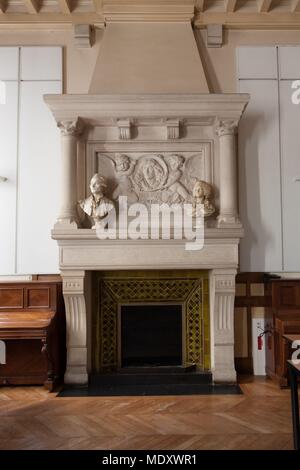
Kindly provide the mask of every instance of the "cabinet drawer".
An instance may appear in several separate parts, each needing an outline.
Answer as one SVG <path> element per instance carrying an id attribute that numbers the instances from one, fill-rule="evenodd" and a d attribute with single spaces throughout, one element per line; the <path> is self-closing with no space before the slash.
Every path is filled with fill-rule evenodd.
<path id="1" fill-rule="evenodd" d="M 289 282 L 282 282 L 279 284 L 274 284 L 273 287 L 274 291 L 273 296 L 274 301 L 273 306 L 278 309 L 300 309 L 300 287 L 299 283 Z"/>

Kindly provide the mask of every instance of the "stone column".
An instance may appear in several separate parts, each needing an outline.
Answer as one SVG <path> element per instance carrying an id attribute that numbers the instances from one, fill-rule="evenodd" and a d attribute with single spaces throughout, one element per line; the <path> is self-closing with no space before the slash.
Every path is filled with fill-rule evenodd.
<path id="1" fill-rule="evenodd" d="M 219 137 L 220 171 L 220 214 L 218 217 L 218 222 L 219 226 L 225 226 L 229 224 L 241 225 L 238 217 L 237 198 L 237 172 L 236 151 L 235 134 L 237 130 L 237 122 L 232 120 L 224 120 L 219 122 L 216 130 Z"/>
<path id="2" fill-rule="evenodd" d="M 65 302 L 66 314 L 67 338 L 67 364 L 65 376 L 65 383 L 76 384 L 85 384 L 88 382 L 87 365 L 87 331 L 86 306 L 84 294 L 84 287 L 85 271 L 62 271 L 61 273 L 63 280 L 63 293 Z"/>
<path id="3" fill-rule="evenodd" d="M 214 324 L 214 353 L 213 378 L 215 383 L 236 383 L 236 373 L 234 363 L 234 310 L 235 288 L 235 283 L 236 269 L 215 269 L 212 274 L 212 278 L 215 293 L 213 322 Z"/>
<path id="4" fill-rule="evenodd" d="M 79 118 L 73 121 L 62 121 L 58 123 L 58 126 L 61 131 L 62 153 L 62 165 L 61 198 L 61 208 L 55 228 L 65 227 L 66 226 L 70 228 L 77 228 L 77 211 L 76 207 L 77 203 L 77 140 L 83 129 L 82 121 Z"/>

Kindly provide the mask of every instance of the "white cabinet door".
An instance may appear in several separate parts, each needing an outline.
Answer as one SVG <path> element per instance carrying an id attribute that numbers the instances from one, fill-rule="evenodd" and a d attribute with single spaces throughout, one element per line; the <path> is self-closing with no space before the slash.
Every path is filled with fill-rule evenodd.
<path id="1" fill-rule="evenodd" d="M 49 81 L 37 82 L 22 82 L 20 92 L 20 118 L 19 141 L 19 191 L 18 214 L 18 238 L 17 249 L 18 273 L 53 273 L 58 272 L 58 249 L 56 241 L 51 239 L 51 232 L 57 216 L 60 197 L 59 193 L 60 157 L 60 135 L 52 115 L 43 100 L 43 95 L 49 93 L 61 93 L 61 82 Z"/>
<path id="2" fill-rule="evenodd" d="M 245 230 L 245 237 L 241 240 L 240 253 L 240 263 L 241 271 L 282 271 L 282 242 L 281 209 L 280 153 L 279 130 L 278 87 L 276 80 L 240 80 L 239 85 L 239 92 L 250 93 L 251 97 L 249 104 L 241 121 L 239 131 L 239 192 L 240 214 Z"/>
<path id="3" fill-rule="evenodd" d="M 278 48 L 279 68 L 279 76 L 281 79 L 300 80 L 300 46 L 282 46 Z"/>
<path id="4" fill-rule="evenodd" d="M 15 252 L 16 216 L 17 166 L 17 121 L 18 99 L 18 86 L 17 82 L 3 82 L 5 93 L 5 103 L 0 104 L 0 124 L 1 134 L 0 157 L 0 176 L 6 177 L 8 181 L 0 182 L 0 275 L 14 274 L 15 270 Z"/>
<path id="5" fill-rule="evenodd" d="M 20 68 L 20 76 L 21 80 L 60 80 L 62 79 L 62 47 L 21 47 Z"/>
<path id="6" fill-rule="evenodd" d="M 259 46 L 257 47 L 243 46 L 237 48 L 236 58 L 237 64 L 237 73 L 238 79 L 277 79 L 277 54 L 276 47 L 272 46 L 264 47 Z"/>
<path id="7" fill-rule="evenodd" d="M 19 58 L 19 47 L 0 47 L 0 80 L 18 80 Z"/>
<path id="8" fill-rule="evenodd" d="M 300 105 L 292 104 L 291 97 L 293 90 L 291 87 L 292 81 L 280 81 L 280 88 L 281 132 L 281 155 L 282 177 L 282 198 L 283 220 L 283 239 L 284 271 L 300 271 L 300 252 L 299 248 L 300 234 Z"/>

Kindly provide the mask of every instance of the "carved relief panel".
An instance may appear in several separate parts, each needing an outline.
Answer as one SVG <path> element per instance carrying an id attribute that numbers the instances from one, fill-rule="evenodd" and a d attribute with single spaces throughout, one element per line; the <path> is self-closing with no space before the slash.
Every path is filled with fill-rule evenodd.
<path id="1" fill-rule="evenodd" d="M 129 204 L 136 202 L 141 202 L 146 204 L 155 203 L 181 204 L 185 202 L 192 202 L 194 185 L 197 180 L 203 180 L 209 183 L 213 183 L 213 168 L 209 142 L 197 145 L 197 151 L 170 151 L 154 152 L 132 151 L 104 152 L 94 149 L 94 156 L 95 162 L 93 170 L 104 176 L 107 182 L 107 196 L 115 201 L 121 196 L 127 196 Z"/>

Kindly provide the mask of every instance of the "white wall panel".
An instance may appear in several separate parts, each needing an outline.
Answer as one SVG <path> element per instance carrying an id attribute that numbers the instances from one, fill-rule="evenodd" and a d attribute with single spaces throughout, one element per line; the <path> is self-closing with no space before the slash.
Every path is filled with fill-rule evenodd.
<path id="1" fill-rule="evenodd" d="M 9 179 L 5 182 L 0 182 L 0 274 L 11 274 L 15 272 L 15 245 L 16 223 L 16 202 L 17 184 L 16 180 L 17 164 L 17 122 L 18 100 L 18 82 L 5 82 L 6 98 L 6 104 L 0 104 L 0 124 L 1 134 L 0 157 L 0 175 Z"/>
<path id="2" fill-rule="evenodd" d="M 237 48 L 237 73 L 239 79 L 277 79 L 277 55 L 275 47 L 251 47 L 245 46 Z"/>
<path id="3" fill-rule="evenodd" d="M 293 80 L 300 79 L 300 46 L 283 46 L 278 48 L 279 68 L 279 77 L 282 79 L 289 79 Z"/>
<path id="4" fill-rule="evenodd" d="M 281 153 L 282 175 L 282 200 L 283 234 L 284 271 L 300 271 L 300 251 L 299 247 L 300 235 L 300 132 L 299 124 L 300 122 L 300 105 L 292 104 L 291 97 L 293 91 L 291 87 L 292 81 L 280 81 L 280 109 L 281 131 Z M 300 49 L 298 49 L 298 54 L 300 53 Z"/>
<path id="5" fill-rule="evenodd" d="M 43 95 L 49 93 L 61 93 L 61 82 L 45 81 L 41 82 L 22 82 L 20 92 L 20 120 L 19 143 L 19 186 L 18 219 L 17 268 L 19 273 L 53 273 L 58 272 L 58 252 L 57 243 L 51 239 L 51 230 L 53 226 L 58 212 L 59 200 L 60 150 L 60 136 L 52 116 L 43 99 Z"/>
<path id="6" fill-rule="evenodd" d="M 241 240 L 240 253 L 240 265 L 241 271 L 282 271 L 282 242 L 281 209 L 280 153 L 279 130 L 278 89 L 277 81 L 269 80 L 241 80 L 239 84 L 239 91 L 251 94 L 250 102 L 242 119 L 239 130 L 239 190 L 240 214 L 245 230 L 245 237 Z"/>
<path id="7" fill-rule="evenodd" d="M 19 47 L 0 47 L 0 80 L 18 80 L 19 55 Z"/>
<path id="8" fill-rule="evenodd" d="M 58 47 L 22 47 L 21 50 L 20 66 L 21 80 L 61 80 L 62 76 L 62 48 Z"/>

